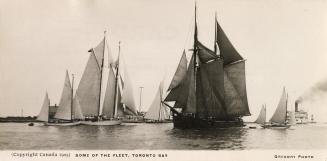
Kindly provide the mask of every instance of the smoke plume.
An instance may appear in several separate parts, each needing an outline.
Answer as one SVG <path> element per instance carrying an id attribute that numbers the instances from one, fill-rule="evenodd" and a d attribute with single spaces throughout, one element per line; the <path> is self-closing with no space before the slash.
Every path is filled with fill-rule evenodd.
<path id="1" fill-rule="evenodd" d="M 306 102 L 314 102 L 318 100 L 323 98 L 323 97 L 327 96 L 327 77 L 326 79 L 317 83 L 308 90 L 301 95 L 296 101 L 297 103 Z"/>

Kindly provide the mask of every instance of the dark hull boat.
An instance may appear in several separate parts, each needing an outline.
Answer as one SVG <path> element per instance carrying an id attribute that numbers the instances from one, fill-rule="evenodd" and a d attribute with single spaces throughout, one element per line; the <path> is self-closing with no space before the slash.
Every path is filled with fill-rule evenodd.
<path id="1" fill-rule="evenodd" d="M 220 128 L 237 127 L 241 127 L 245 126 L 242 119 L 239 119 L 235 118 L 235 120 L 221 120 L 223 121 L 215 120 L 205 119 L 188 116 L 184 116 L 176 115 L 178 116 L 173 116 L 173 119 L 174 127 L 183 129 L 196 128 Z"/>
<path id="2" fill-rule="evenodd" d="M 245 75 L 245 61 L 233 46 L 218 23 L 218 22 L 215 18 L 215 41 L 214 50 L 211 50 L 200 42 L 198 38 L 196 15 L 195 13 L 195 23 L 193 48 L 189 50 L 184 51 L 174 76 L 168 89 L 169 93 L 164 101 L 167 102 L 175 102 L 174 106 L 169 106 L 173 114 L 173 119 L 174 127 L 179 128 L 205 128 L 216 127 L 220 128 L 231 127 L 240 127 L 244 126 L 242 116 L 248 116 L 250 115 L 247 98 Z M 187 66 L 186 51 L 191 51 L 192 56 Z"/>

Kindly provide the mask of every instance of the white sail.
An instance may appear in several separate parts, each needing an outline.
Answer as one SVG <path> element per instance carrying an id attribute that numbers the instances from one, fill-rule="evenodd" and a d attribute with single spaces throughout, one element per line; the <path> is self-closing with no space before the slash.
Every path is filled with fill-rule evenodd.
<path id="1" fill-rule="evenodd" d="M 82 113 L 80 105 L 80 100 L 79 102 L 78 96 L 75 95 L 73 102 L 73 119 L 84 119 L 84 117 Z"/>
<path id="2" fill-rule="evenodd" d="M 70 120 L 72 119 L 71 113 L 72 105 L 72 92 L 71 85 L 68 73 L 68 71 L 66 71 L 66 75 L 63 90 L 61 96 L 60 103 L 59 101 L 59 106 L 56 113 L 54 117 L 59 119 Z"/>
<path id="3" fill-rule="evenodd" d="M 91 115 L 96 116 L 99 114 L 99 110 L 100 88 L 100 83 L 101 73 L 100 69 L 98 65 L 97 59 L 94 53 L 95 52 L 91 52 L 85 69 L 79 84 L 76 94 L 78 96 L 80 105 L 84 116 L 89 116 Z"/>
<path id="4" fill-rule="evenodd" d="M 41 121 L 48 122 L 49 113 L 49 109 L 50 101 L 48 97 L 48 94 L 47 91 L 42 105 L 41 110 L 37 117 L 37 120 Z"/>
<path id="5" fill-rule="evenodd" d="M 278 105 L 275 111 L 275 112 L 270 120 L 270 122 L 274 123 L 278 123 L 281 124 L 285 123 L 286 119 L 287 107 L 287 95 L 285 89 L 284 87 L 283 92 Z"/>
<path id="6" fill-rule="evenodd" d="M 259 115 L 256 121 L 255 122 L 259 124 L 263 124 L 264 126 L 266 119 L 266 108 L 263 104 L 263 107 L 262 107 Z"/>
<path id="7" fill-rule="evenodd" d="M 105 46 L 105 37 L 94 49 L 93 47 L 93 51 L 96 57 L 99 67 L 100 68 L 102 67 L 103 63 L 104 56 Z"/>
<path id="8" fill-rule="evenodd" d="M 146 119 L 162 121 L 162 120 L 169 119 L 169 116 L 170 114 L 167 106 L 162 103 L 163 99 L 163 82 L 161 82 L 159 86 L 158 90 L 154 99 L 151 105 L 144 118 Z"/>
<path id="9" fill-rule="evenodd" d="M 136 107 L 133 92 L 134 94 L 132 84 L 126 69 L 125 67 L 124 72 L 124 77 L 122 96 L 121 103 L 126 104 L 124 105 L 128 107 L 126 108 L 129 108 L 132 112 L 137 113 L 136 111 Z"/>
<path id="10" fill-rule="evenodd" d="M 116 80 L 114 72 L 112 68 L 110 68 L 109 71 L 107 85 L 105 95 L 103 106 L 102 114 L 109 118 L 114 116 L 113 112 L 115 107 L 115 102 L 114 102 L 116 91 Z"/>

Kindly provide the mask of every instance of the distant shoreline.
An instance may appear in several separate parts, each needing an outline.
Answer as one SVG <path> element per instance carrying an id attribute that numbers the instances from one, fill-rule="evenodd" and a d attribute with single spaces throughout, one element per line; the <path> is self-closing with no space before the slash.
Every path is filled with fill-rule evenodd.
<path id="1" fill-rule="evenodd" d="M 13 116 L 10 116 L 6 117 L 0 117 L 0 123 L 6 123 L 10 122 L 19 123 L 36 122 L 42 122 L 35 119 L 37 118 L 35 116 L 31 117 L 32 116 L 22 117 Z"/>

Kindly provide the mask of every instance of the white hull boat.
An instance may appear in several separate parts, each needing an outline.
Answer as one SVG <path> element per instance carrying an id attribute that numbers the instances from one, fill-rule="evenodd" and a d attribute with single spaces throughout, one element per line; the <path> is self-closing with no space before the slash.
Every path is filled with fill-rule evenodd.
<path id="1" fill-rule="evenodd" d="M 81 124 L 81 122 L 77 121 L 79 122 L 71 122 L 57 123 L 44 123 L 45 126 L 76 126 Z"/>
<path id="2" fill-rule="evenodd" d="M 81 124 L 84 125 L 88 125 L 103 126 L 107 126 L 120 125 L 122 122 L 122 120 L 103 120 L 99 121 L 81 121 Z"/>

